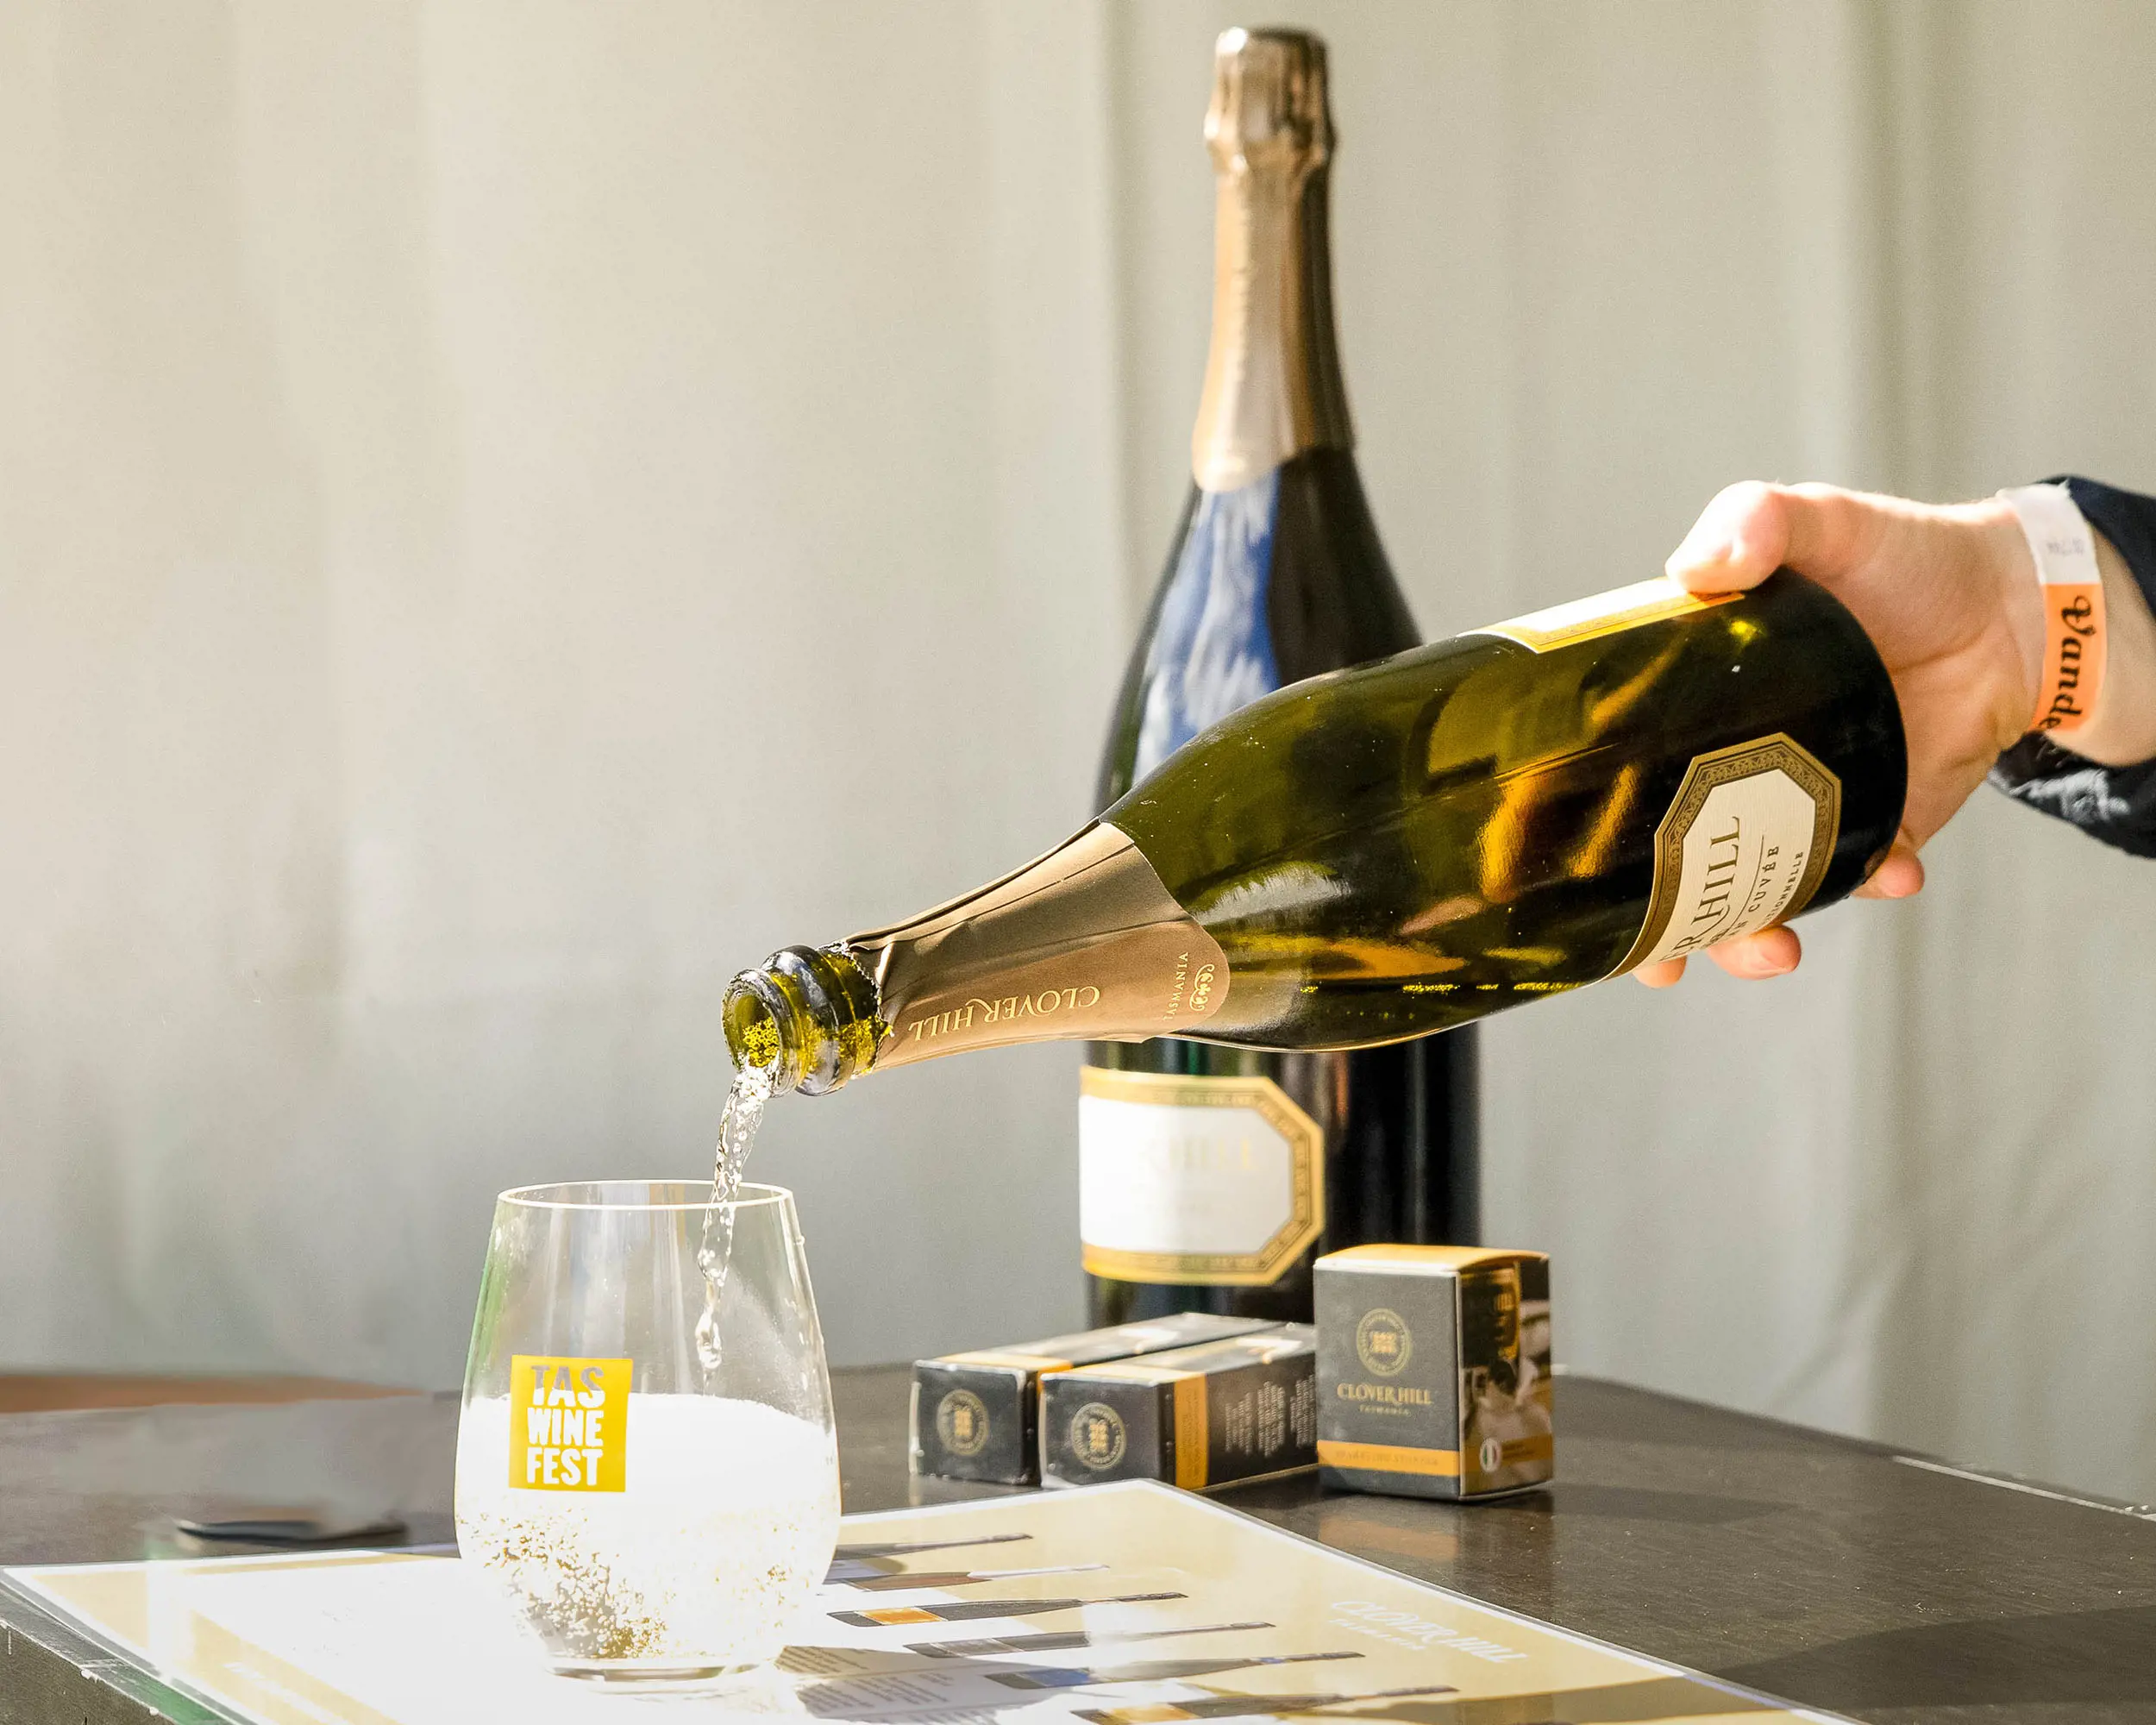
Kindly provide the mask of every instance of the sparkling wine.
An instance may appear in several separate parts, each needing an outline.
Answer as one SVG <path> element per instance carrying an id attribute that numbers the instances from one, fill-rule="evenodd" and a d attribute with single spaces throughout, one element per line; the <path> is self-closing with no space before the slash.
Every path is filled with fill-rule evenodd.
<path id="1" fill-rule="evenodd" d="M 731 1256 L 736 1213 L 735 1207 L 749 1154 L 773 1089 L 770 1070 L 750 1062 L 739 1063 L 723 1110 L 713 1171 L 712 1188 L 697 1259 L 705 1283 L 705 1303 L 696 1327 L 694 1339 L 699 1357 L 707 1372 L 717 1372 L 722 1362 L 719 1309 Z"/>
<path id="2" fill-rule="evenodd" d="M 626 1488 L 616 1493 L 525 1490 L 510 1484 L 511 1405 L 506 1397 L 474 1401 L 465 1410 L 457 1458 L 456 1523 L 462 1553 L 506 1592 L 558 1656 L 592 1661 L 663 1662 L 677 1654 L 723 1662 L 730 1648 L 746 1664 L 765 1657 L 823 1575 L 837 1534 L 839 1505 L 836 1451 L 827 1431 L 756 1402 L 699 1396 L 634 1393 L 628 1399 Z"/>

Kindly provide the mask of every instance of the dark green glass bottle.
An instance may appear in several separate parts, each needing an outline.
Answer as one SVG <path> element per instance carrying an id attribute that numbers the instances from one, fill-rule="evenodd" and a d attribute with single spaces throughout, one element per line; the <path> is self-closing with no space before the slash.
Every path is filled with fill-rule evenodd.
<path id="1" fill-rule="evenodd" d="M 733 982 L 725 1026 L 736 1063 L 767 1068 L 776 1088 L 824 1093 L 866 1070 L 972 1049 L 1060 1038 L 1138 1042 L 1168 1035 L 1258 1050 L 1347 1051 L 1395 1044 L 1775 924 L 1843 899 L 1877 868 L 1899 825 L 1906 787 L 1906 752 L 1895 690 L 1863 628 L 1825 590 L 1785 570 L 1748 593 L 1698 599 L 1659 579 L 1290 686 L 1242 708 L 1191 742 L 1071 839 L 1015 873 L 909 921 L 822 948 L 788 947 Z"/>
<path id="2" fill-rule="evenodd" d="M 1212 351 L 1192 442 L 1193 485 L 1116 707 L 1101 769 L 1098 807 L 1112 804 L 1190 739 L 1247 703 L 1286 684 L 1401 652 L 1420 638 L 1386 558 L 1357 472 L 1331 304 L 1327 185 L 1333 145 L 1322 42 L 1300 32 L 1232 30 L 1220 38 L 1205 131 L 1218 182 Z M 1311 1316 L 1311 1265 L 1319 1253 L 1369 1241 L 1472 1241 L 1477 1227 L 1475 1032 L 1465 1029 L 1440 1040 L 1350 1052 L 1264 1053 L 1177 1038 L 1092 1046 L 1081 1099 L 1081 1233 L 1092 1321 L 1105 1326 L 1188 1308 L 1306 1322 Z"/>

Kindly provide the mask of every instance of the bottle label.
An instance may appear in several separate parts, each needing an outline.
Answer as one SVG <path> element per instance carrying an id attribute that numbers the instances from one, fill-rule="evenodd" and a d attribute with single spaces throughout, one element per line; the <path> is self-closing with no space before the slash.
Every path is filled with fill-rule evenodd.
<path id="1" fill-rule="evenodd" d="M 1669 958 L 1682 958 L 1720 941 L 1766 928 L 1801 913 L 1816 892 L 1827 869 L 1839 830 L 1840 787 L 1838 777 L 1787 735 L 1779 735 L 1695 757 L 1657 833 L 1652 896 L 1642 931 L 1618 973 Z"/>
<path id="2" fill-rule="evenodd" d="M 1319 1237 L 1324 1224 L 1323 1130 L 1272 1081 L 1265 1077 L 1156 1075 L 1088 1067 L 1082 1073 L 1080 1107 L 1081 1221 L 1084 1267 L 1093 1274 L 1125 1281 L 1213 1285 L 1266 1285 L 1278 1279 Z"/>
<path id="3" fill-rule="evenodd" d="M 847 947 L 874 984 L 887 1026 L 875 1062 L 877 1070 L 956 1051 L 1050 1039 L 1142 1039 L 1187 1032 L 1219 1013 L 1233 982 L 1221 948 L 1170 894 L 1142 851 L 1113 825 L 1096 822 L 1075 838 L 1006 878 L 898 927 L 852 937 Z"/>
<path id="4" fill-rule="evenodd" d="M 1471 632 L 1503 637 L 1539 654 L 1611 635 L 1640 624 L 1689 615 L 1734 599 L 1737 593 L 1694 595 L 1665 576 L 1654 579 L 1536 612 Z"/>

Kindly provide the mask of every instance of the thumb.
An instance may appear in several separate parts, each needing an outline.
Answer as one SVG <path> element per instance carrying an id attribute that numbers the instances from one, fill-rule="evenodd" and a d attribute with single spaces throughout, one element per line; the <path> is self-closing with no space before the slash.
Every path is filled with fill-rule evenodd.
<path id="1" fill-rule="evenodd" d="M 1758 584 L 1784 561 L 1791 531 L 1784 494 L 1776 487 L 1755 480 L 1728 486 L 1711 501 L 1665 565 L 1666 574 L 1689 591 L 1700 593 L 1743 591 Z"/>

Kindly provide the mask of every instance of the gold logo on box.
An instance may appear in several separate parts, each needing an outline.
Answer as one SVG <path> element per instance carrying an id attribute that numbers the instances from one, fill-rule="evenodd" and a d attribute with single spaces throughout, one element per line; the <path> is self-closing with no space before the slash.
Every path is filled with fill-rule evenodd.
<path id="1" fill-rule="evenodd" d="M 989 1437 L 989 1422 L 987 1408 L 980 1397 L 968 1389 L 958 1389 L 948 1392 L 937 1404 L 935 1426 L 945 1452 L 962 1458 L 975 1458 L 985 1447 Z"/>
<path id="2" fill-rule="evenodd" d="M 1099 1402 L 1083 1404 L 1072 1417 L 1069 1427 L 1069 1443 L 1073 1454 L 1084 1467 L 1097 1471 L 1112 1468 L 1122 1459 L 1127 1448 L 1127 1432 L 1124 1420 L 1114 1408 Z"/>
<path id="3" fill-rule="evenodd" d="M 1407 1326 L 1396 1312 L 1381 1308 L 1366 1312 L 1357 1328 L 1356 1341 L 1357 1355 L 1365 1369 L 1380 1377 L 1394 1377 L 1405 1368 L 1413 1354 L 1413 1338 Z"/>

